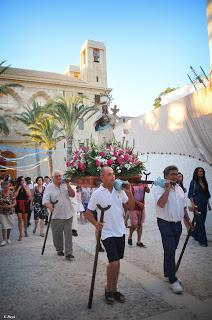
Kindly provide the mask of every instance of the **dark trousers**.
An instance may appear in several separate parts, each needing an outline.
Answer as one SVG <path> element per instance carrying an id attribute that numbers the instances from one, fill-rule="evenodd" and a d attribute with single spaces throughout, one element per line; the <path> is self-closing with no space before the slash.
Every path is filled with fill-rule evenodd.
<path id="1" fill-rule="evenodd" d="M 192 233 L 192 235 L 197 242 L 198 240 L 200 244 L 208 245 L 208 242 L 206 234 L 205 223 L 206 218 L 207 214 L 207 212 L 201 212 L 201 215 L 196 216 L 195 223 L 196 221 L 196 226 Z"/>
<path id="2" fill-rule="evenodd" d="M 157 221 L 158 225 L 161 235 L 164 252 L 164 276 L 169 278 L 170 283 L 173 283 L 177 281 L 177 278 L 175 274 L 176 273 L 175 254 L 179 241 L 182 231 L 182 226 L 181 222 L 173 223 L 175 222 L 168 222 L 162 219 L 158 218 Z"/>

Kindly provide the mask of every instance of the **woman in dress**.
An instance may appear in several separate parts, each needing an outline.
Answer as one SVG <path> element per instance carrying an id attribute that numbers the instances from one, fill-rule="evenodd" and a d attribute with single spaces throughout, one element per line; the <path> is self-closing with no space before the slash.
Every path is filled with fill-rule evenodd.
<path id="1" fill-rule="evenodd" d="M 136 245 L 141 248 L 145 248 L 146 247 L 141 241 L 141 240 L 143 225 L 145 218 L 145 208 L 144 197 L 145 193 L 149 193 L 150 191 L 149 186 L 144 184 L 140 184 L 138 185 L 133 185 L 132 187 L 132 191 L 135 201 L 135 205 L 133 210 L 128 210 L 127 213 L 129 215 L 131 224 L 130 229 L 128 240 L 128 245 L 132 246 L 133 242 L 132 241 L 133 232 L 137 229 L 137 241 Z"/>
<path id="2" fill-rule="evenodd" d="M 193 238 L 197 241 L 198 241 L 201 246 L 206 247 L 208 246 L 208 242 L 206 234 L 205 226 L 205 222 L 207 214 L 207 209 L 211 210 L 211 207 L 209 201 L 210 195 L 208 187 L 208 184 L 205 175 L 205 171 L 202 167 L 197 167 L 194 171 L 188 194 L 188 198 L 190 199 L 192 208 L 195 209 L 196 206 L 201 214 L 196 216 L 196 226 L 192 233 Z"/>
<path id="3" fill-rule="evenodd" d="M 22 233 L 23 221 L 24 223 L 24 229 L 25 237 L 28 237 L 27 229 L 28 225 L 28 213 L 30 210 L 30 203 L 31 193 L 29 189 L 26 186 L 25 180 L 23 176 L 19 176 L 17 180 L 17 184 L 15 188 L 15 192 L 14 195 L 17 203 L 15 207 L 15 211 L 18 216 L 19 237 L 18 241 L 22 241 Z"/>
<path id="4" fill-rule="evenodd" d="M 35 226 L 33 232 L 35 235 L 38 224 L 39 222 L 40 228 L 40 236 L 43 237 L 44 237 L 44 229 L 45 219 L 46 219 L 48 215 L 47 210 L 42 204 L 42 201 L 45 188 L 43 185 L 44 182 L 43 177 L 40 176 L 36 178 L 36 182 L 37 186 L 35 186 L 34 191 L 33 198 L 34 214 Z"/>
<path id="5" fill-rule="evenodd" d="M 0 222 L 2 226 L 2 233 L 3 241 L 1 242 L 1 246 L 11 243 L 10 236 L 11 229 L 13 228 L 14 222 L 14 218 L 13 214 L 14 212 L 14 208 L 16 204 L 16 200 L 15 200 L 13 192 L 10 190 L 9 186 L 9 182 L 5 181 L 3 181 L 1 186 L 0 197 Z"/>

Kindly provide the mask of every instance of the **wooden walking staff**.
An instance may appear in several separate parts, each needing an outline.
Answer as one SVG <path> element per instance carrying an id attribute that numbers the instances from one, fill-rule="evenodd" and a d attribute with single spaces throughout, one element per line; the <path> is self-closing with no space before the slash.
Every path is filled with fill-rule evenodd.
<path id="1" fill-rule="evenodd" d="M 187 234 L 186 239 L 184 243 L 183 247 L 178 260 L 176 266 L 176 272 L 178 271 L 181 261 L 187 245 L 189 239 L 193 230 L 193 228 L 195 225 L 196 216 L 201 214 L 198 210 L 198 208 L 194 208 L 196 209 L 192 210 L 194 214 L 194 216 L 192 220 L 192 227 L 190 227 Z"/>
<path id="2" fill-rule="evenodd" d="M 49 229 L 51 222 L 53 210 L 52 210 L 50 214 L 49 221 L 48 223 L 46 232 L 43 245 L 41 255 L 45 254 L 44 253 L 46 243 L 48 235 Z M 54 201 L 56 202 L 50 201 L 53 207 L 54 210 L 55 203 L 56 205 L 58 202 L 58 200 Z"/>
<path id="3" fill-rule="evenodd" d="M 143 172 L 143 173 L 145 176 L 145 181 L 147 184 L 148 180 L 147 181 L 148 176 L 152 173 L 151 172 L 145 173 L 147 172 Z M 144 192 L 143 201 L 144 203 L 145 197 L 145 193 L 146 193 L 144 188 Z M 151 182 L 152 184 L 152 181 Z"/>
<path id="4" fill-rule="evenodd" d="M 98 257 L 100 244 L 101 236 L 102 231 L 100 229 L 98 232 L 96 246 L 95 256 L 94 261 L 92 277 L 90 290 L 88 304 L 88 308 L 91 309 L 92 305 L 93 297 L 93 293 L 94 289 L 95 279 L 97 267 Z M 104 214 L 106 210 L 107 210 L 112 206 L 110 205 L 109 205 L 105 208 L 103 208 L 99 205 L 96 206 L 101 210 L 100 223 L 103 223 L 104 218 Z"/>

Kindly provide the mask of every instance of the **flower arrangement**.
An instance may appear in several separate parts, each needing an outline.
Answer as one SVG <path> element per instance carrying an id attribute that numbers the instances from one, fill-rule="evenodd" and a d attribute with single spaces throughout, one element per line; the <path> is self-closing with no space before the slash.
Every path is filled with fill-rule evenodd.
<path id="1" fill-rule="evenodd" d="M 139 160 L 138 153 L 134 153 L 132 148 L 126 147 L 116 142 L 108 145 L 103 145 L 99 147 L 92 143 L 88 147 L 84 146 L 74 151 L 72 156 L 71 161 L 66 163 L 67 169 L 65 175 L 67 177 L 74 177 L 93 176 L 98 177 L 102 167 L 107 166 L 112 167 L 117 177 L 118 176 L 122 176 L 129 177 L 140 174 L 144 167 L 143 163 Z"/>

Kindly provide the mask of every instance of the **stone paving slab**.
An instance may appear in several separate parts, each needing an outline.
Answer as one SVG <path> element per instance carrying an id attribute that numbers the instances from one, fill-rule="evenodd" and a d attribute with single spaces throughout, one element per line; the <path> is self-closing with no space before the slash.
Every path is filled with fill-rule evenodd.
<path id="1" fill-rule="evenodd" d="M 138 319 L 145 318 L 172 310 L 170 305 L 147 291 L 138 283 L 129 279 L 123 273 L 120 277 L 120 289 L 124 291 L 127 295 L 127 303 L 121 305 L 117 303 L 113 306 L 106 305 L 103 298 L 103 293 L 105 281 L 105 269 L 106 265 L 100 261 L 98 266 L 92 311 L 87 309 L 88 294 L 89 290 L 93 263 L 93 256 L 81 248 L 75 243 L 74 248 L 75 260 L 72 262 L 67 261 L 62 257 L 57 257 L 49 238 L 44 256 L 41 256 L 42 239 L 33 235 L 30 239 L 24 239 L 22 243 L 16 242 L 0 249 L 1 260 L 0 277 L 1 281 L 0 302 L 0 320 L 7 316 L 15 316 L 15 319 L 22 320 L 34 319 L 39 320 L 61 320 L 103 319 Z"/>
<path id="2" fill-rule="evenodd" d="M 177 319 L 186 320 L 194 319 L 207 320 L 211 319 L 212 309 L 212 280 L 211 276 L 212 260 L 212 246 L 210 241 L 208 248 L 201 248 L 195 241 L 190 240 L 179 271 L 179 275 L 184 285 L 185 293 L 181 296 L 174 295 L 170 290 L 168 284 L 162 281 L 162 249 L 160 236 L 155 219 L 152 215 L 147 215 L 143 236 L 143 240 L 147 245 L 147 249 L 140 249 L 135 246 L 131 247 L 126 246 L 126 255 L 121 264 L 121 272 L 119 284 L 120 290 L 127 294 L 128 302 L 123 305 L 116 304 L 112 307 L 105 304 L 103 297 L 103 290 L 105 283 L 105 269 L 107 261 L 105 253 L 99 255 L 99 260 L 94 297 L 93 310 L 87 310 L 87 304 L 93 261 L 93 257 L 95 246 L 94 229 L 90 224 L 79 225 L 79 237 L 74 239 L 75 261 L 69 263 L 62 257 L 55 256 L 50 231 L 45 254 L 40 256 L 43 240 L 39 235 L 32 235 L 30 226 L 30 238 L 24 238 L 21 243 L 15 240 L 18 236 L 17 225 L 12 232 L 13 243 L 0 249 L 0 319 L 5 315 L 15 315 L 17 319 L 25 320 L 32 319 L 78 319 L 147 319 L 156 320 Z M 179 247 L 182 247 L 186 232 L 184 228 Z M 136 240 L 134 235 L 134 244 Z"/>

